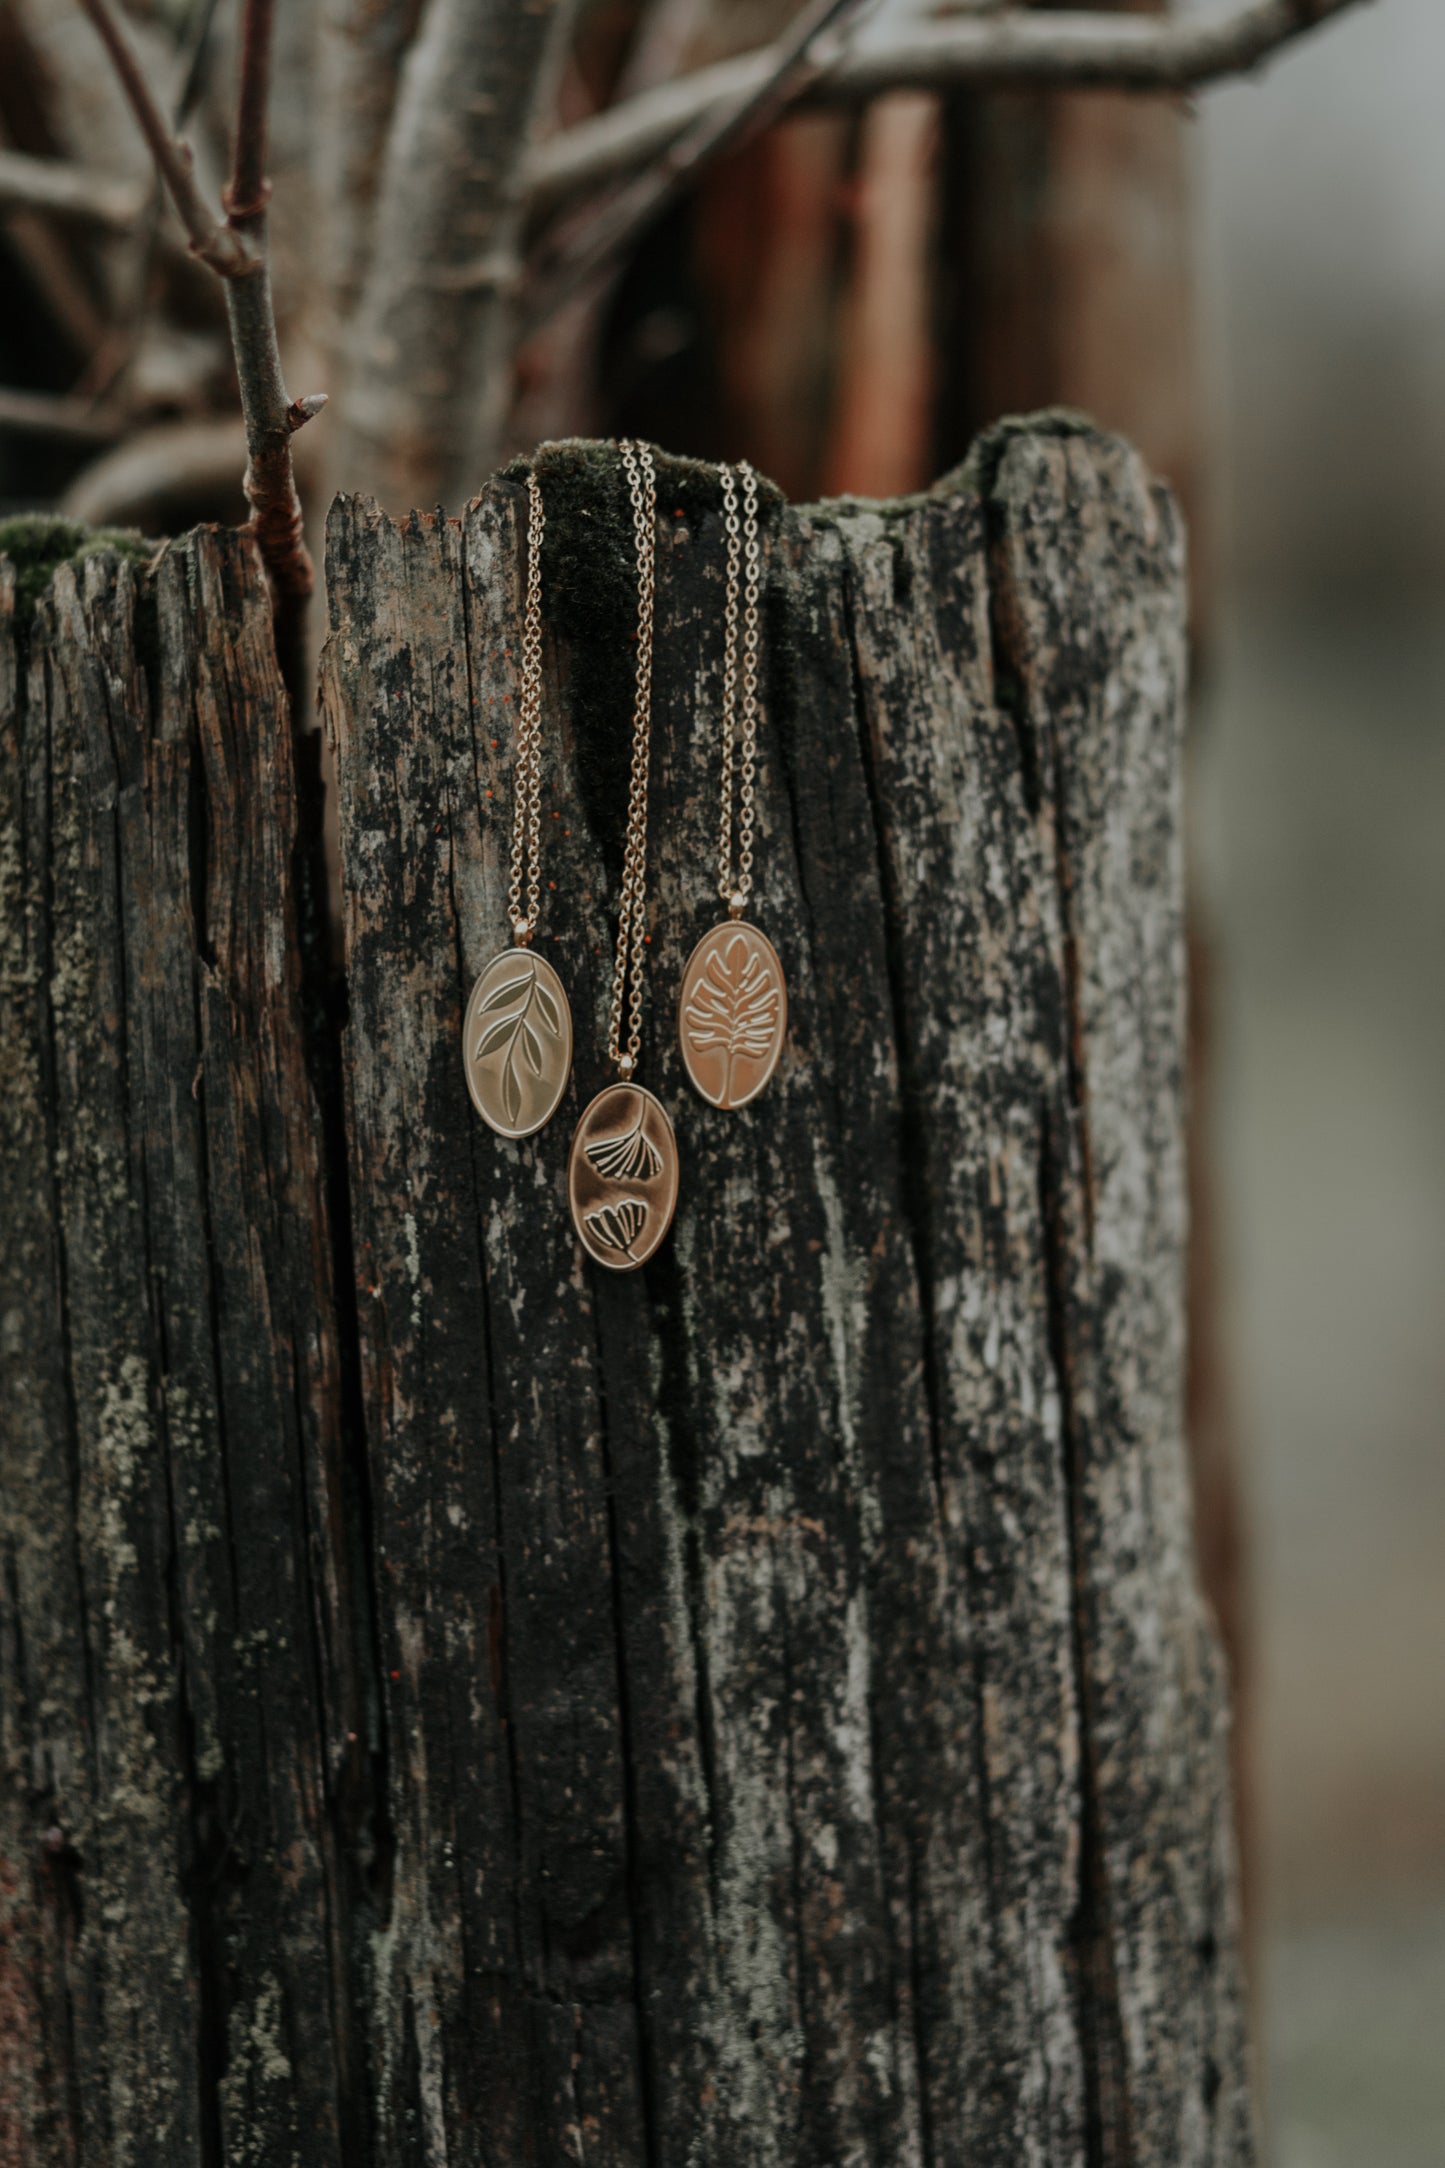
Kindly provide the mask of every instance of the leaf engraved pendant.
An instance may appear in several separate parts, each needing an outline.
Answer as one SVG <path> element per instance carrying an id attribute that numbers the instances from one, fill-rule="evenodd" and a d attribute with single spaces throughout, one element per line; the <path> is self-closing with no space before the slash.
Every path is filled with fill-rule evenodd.
<path id="1" fill-rule="evenodd" d="M 571 1066 L 573 1036 L 570 1008 L 561 980 L 548 962 L 528 949 L 514 948 L 500 952 L 488 963 L 474 985 L 467 1009 L 464 1031 L 465 1074 L 472 1100 L 482 1118 L 499 1134 L 514 1139 L 534 1134 L 553 1116 L 566 1088 Z"/>
<path id="2" fill-rule="evenodd" d="M 680 990 L 678 1027 L 682 1054 L 691 1081 L 704 1099 L 722 1109 L 740 1109 L 760 1093 L 773 1075 L 783 1047 L 787 1024 L 787 991 L 781 963 L 770 941 L 750 923 L 729 919 L 712 928 L 696 945 L 686 965 Z"/>
<path id="3" fill-rule="evenodd" d="M 665 1109 L 650 1092 L 633 1082 L 606 1086 L 586 1107 L 573 1138 L 568 1169 L 569 1202 L 577 1234 L 588 1253 L 600 1266 L 626 1272 L 643 1264 L 660 1245 L 670 1226 L 678 1194 L 679 1163 L 673 1128 Z"/>

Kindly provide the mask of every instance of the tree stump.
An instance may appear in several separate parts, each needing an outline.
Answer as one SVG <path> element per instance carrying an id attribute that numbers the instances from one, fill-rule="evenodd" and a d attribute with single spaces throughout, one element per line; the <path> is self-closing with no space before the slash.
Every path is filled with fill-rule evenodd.
<path id="1" fill-rule="evenodd" d="M 476 1121 L 462 1075 L 459 1022 L 473 975 L 504 939 L 525 488 L 504 474 L 456 521 L 333 507 L 323 707 L 338 759 L 347 1011 L 330 1018 L 304 965 L 319 812 L 290 750 L 258 571 L 240 537 L 199 532 L 140 569 L 104 553 L 11 588 L 4 672 L 4 1262 L 0 2162 L 644 2168 L 1237 2168 L 1251 2159 L 1221 1667 L 1193 1577 L 1183 1442 L 1182 539 L 1173 506 L 1119 442 L 1049 416 L 998 431 L 926 498 L 765 510 L 766 626 L 756 910 L 790 977 L 790 1044 L 766 1094 L 723 1116 L 687 1088 L 670 1023 L 682 961 L 713 913 L 722 555 L 716 473 L 662 459 L 644 1076 L 676 1121 L 683 1183 L 673 1236 L 643 1272 L 618 1278 L 580 1259 L 564 1204 L 569 1124 L 600 1082 L 625 809 L 634 625 L 629 517 L 614 450 L 577 443 L 546 452 L 544 930 L 578 1026 L 575 1081 L 549 1130 L 509 1144 Z"/>

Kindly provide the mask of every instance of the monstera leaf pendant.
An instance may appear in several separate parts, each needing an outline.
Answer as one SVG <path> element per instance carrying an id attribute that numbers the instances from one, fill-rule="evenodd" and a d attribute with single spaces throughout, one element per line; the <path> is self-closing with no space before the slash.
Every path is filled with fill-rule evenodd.
<path id="1" fill-rule="evenodd" d="M 569 1202 L 576 1230 L 585 1249 L 598 1264 L 615 1271 L 635 1270 L 655 1252 L 669 1229 L 677 1198 L 679 1171 L 677 1148 L 671 1121 L 655 1095 L 634 1082 L 608 1085 L 588 1104 L 573 1138 L 568 1171 Z"/>
<path id="2" fill-rule="evenodd" d="M 711 929 L 696 945 L 684 971 L 679 999 L 678 1029 L 682 1054 L 690 1079 L 703 1098 L 716 1107 L 736 1110 L 755 1098 L 770 1080 L 781 1054 L 787 1027 L 787 991 L 781 963 L 771 943 L 754 925 L 730 918 Z"/>
<path id="3" fill-rule="evenodd" d="M 571 1067 L 573 1035 L 570 1009 L 563 985 L 551 964 L 528 948 L 513 948 L 501 952 L 488 963 L 474 985 L 467 1009 L 464 1030 L 465 1075 L 472 1100 L 482 1118 L 498 1133 L 509 1138 L 527 1137 L 543 1127 L 555 1112 L 565 1090 Z"/>

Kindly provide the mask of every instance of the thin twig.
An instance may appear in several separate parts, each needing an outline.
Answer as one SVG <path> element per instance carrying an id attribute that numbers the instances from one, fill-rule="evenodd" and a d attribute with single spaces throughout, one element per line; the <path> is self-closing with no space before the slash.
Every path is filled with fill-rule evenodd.
<path id="1" fill-rule="evenodd" d="M 523 314 L 523 337 L 543 326 L 563 303 L 623 253 L 631 242 L 685 189 L 704 165 L 761 131 L 790 104 L 803 95 L 836 58 L 836 40 L 872 0 L 809 0 L 780 41 L 768 50 L 769 70 L 727 99 L 714 102 L 689 127 L 668 143 L 636 178 L 621 188 L 543 260 L 531 279 Z"/>
<path id="2" fill-rule="evenodd" d="M 215 216 L 197 186 L 190 147 L 172 134 L 153 94 L 128 34 L 109 6 L 109 0 L 79 0 L 106 48 L 119 80 L 186 231 L 194 254 L 224 278 L 233 279 L 254 270 L 255 262 L 241 237 Z"/>
<path id="3" fill-rule="evenodd" d="M 295 483 L 290 437 L 324 405 L 323 394 L 291 401 L 282 375 L 266 247 L 267 148 L 274 0 L 244 0 L 240 46 L 240 77 L 231 181 L 225 192 L 226 220 L 216 220 L 195 183 L 190 152 L 167 125 L 125 33 L 111 11 L 109 0 L 80 0 L 104 43 L 196 253 L 223 279 L 241 403 L 247 459 L 244 486 L 256 540 L 269 577 L 278 660 L 296 713 L 302 712 L 308 668 L 305 634 L 307 604 L 314 587 L 314 571 L 304 543 L 302 511 Z"/>
<path id="4" fill-rule="evenodd" d="M 885 32 L 852 43 L 803 87 L 808 102 L 854 103 L 896 88 L 930 89 L 963 84 L 1022 84 L 1180 93 L 1249 72 L 1283 47 L 1361 0 L 1236 0 L 1212 16 L 1149 17 L 1095 12 L 1028 12 L 1010 8 L 994 14 L 902 22 Z M 765 87 L 775 78 L 786 45 L 776 45 L 701 69 L 562 131 L 532 150 L 523 179 L 534 212 L 546 210 L 648 164 L 689 129 Z"/>
<path id="5" fill-rule="evenodd" d="M 239 231 L 264 210 L 271 189 L 266 176 L 272 43 L 274 26 L 274 0 L 246 0 L 242 23 L 240 71 L 232 176 L 224 197 L 230 226 Z"/>
<path id="6" fill-rule="evenodd" d="M 35 157 L 0 147 L 0 209 L 20 208 L 55 215 L 123 234 L 132 230 L 144 207 L 145 193 L 131 181 L 106 175 L 56 159 Z"/>
<path id="7" fill-rule="evenodd" d="M 293 403 L 286 389 L 277 339 L 266 242 L 268 183 L 266 165 L 274 0 L 243 0 L 240 69 L 232 174 L 225 194 L 230 228 L 252 253 L 258 266 L 247 278 L 227 281 L 226 296 L 249 457 L 243 481 L 253 527 L 271 582 L 277 656 L 297 713 L 304 694 L 308 663 L 305 634 L 308 602 L 315 585 L 314 567 L 305 545 L 303 513 L 295 481 L 290 437 L 325 404 L 323 394 Z"/>

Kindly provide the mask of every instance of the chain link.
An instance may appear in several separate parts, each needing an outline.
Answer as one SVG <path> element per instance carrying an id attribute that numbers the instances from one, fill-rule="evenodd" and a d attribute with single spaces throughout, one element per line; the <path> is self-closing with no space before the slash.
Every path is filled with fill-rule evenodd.
<path id="1" fill-rule="evenodd" d="M 651 448 L 643 442 L 624 440 L 619 447 L 631 494 L 637 571 L 638 615 L 634 718 L 627 829 L 607 1054 L 625 1078 L 632 1076 L 640 1053 L 645 945 L 645 901 L 655 590 L 656 482 Z M 622 1042 L 624 1016 L 628 1025 L 625 1049 Z"/>
<path id="2" fill-rule="evenodd" d="M 758 704 L 760 557 L 756 472 L 746 461 L 721 469 L 727 556 L 722 714 L 722 757 L 718 871 L 718 891 L 733 917 L 739 917 L 752 888 Z M 733 861 L 734 793 L 735 766 L 738 802 L 736 875 Z M 741 675 L 741 743 L 734 756 Z M 736 479 L 742 482 L 743 510 L 739 520 Z"/>
<path id="3" fill-rule="evenodd" d="M 540 907 L 541 651 L 541 553 L 545 521 L 540 485 L 535 470 L 528 470 L 528 567 L 517 722 L 511 862 L 508 910 L 516 943 L 527 947 L 537 929 Z"/>

